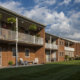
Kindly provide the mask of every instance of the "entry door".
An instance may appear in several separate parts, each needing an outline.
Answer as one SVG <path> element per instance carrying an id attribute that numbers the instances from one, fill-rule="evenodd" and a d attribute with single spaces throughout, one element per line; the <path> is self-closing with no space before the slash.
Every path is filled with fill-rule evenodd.
<path id="1" fill-rule="evenodd" d="M 2 63 L 2 49 L 0 47 L 0 67 Z"/>
<path id="2" fill-rule="evenodd" d="M 54 60 L 55 62 L 56 60 L 56 51 L 52 53 L 52 57 Z"/>
<path id="3" fill-rule="evenodd" d="M 46 62 L 50 62 L 50 53 L 48 52 L 46 52 Z"/>

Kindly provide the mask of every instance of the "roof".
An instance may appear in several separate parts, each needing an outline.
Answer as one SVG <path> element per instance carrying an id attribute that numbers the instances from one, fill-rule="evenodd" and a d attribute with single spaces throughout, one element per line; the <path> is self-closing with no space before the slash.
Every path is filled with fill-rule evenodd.
<path id="1" fill-rule="evenodd" d="M 80 41 L 73 40 L 71 39 L 65 38 L 58 36 L 57 36 L 53 34 L 47 33 L 46 31 L 46 34 L 54 37 L 54 36 L 58 38 L 62 38 L 63 39 L 71 42 L 80 43 Z"/>
<path id="2" fill-rule="evenodd" d="M 24 19 L 32 22 L 36 24 L 40 25 L 44 27 L 46 27 L 46 25 L 40 23 L 28 18 L 24 16 L 13 11 L 8 9 L 1 6 L 0 5 L 0 9 L 1 9 L 12 14 L 17 17 L 20 17 Z"/>

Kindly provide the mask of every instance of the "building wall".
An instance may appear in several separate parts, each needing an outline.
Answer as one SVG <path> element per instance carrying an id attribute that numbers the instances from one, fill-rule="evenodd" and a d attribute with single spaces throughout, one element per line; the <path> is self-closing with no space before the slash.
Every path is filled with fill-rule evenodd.
<path id="1" fill-rule="evenodd" d="M 18 63 L 20 58 L 21 58 L 25 61 L 33 61 L 35 59 L 35 55 L 36 51 L 33 47 L 19 46 L 18 50 L 19 48 L 18 55 Z M 12 48 L 15 46 L 10 45 L 12 46 L 8 45 L 4 46 L 6 45 L 0 45 L 0 46 L 2 49 L 2 66 L 8 66 L 8 63 L 9 61 L 13 61 L 14 65 L 16 61 L 15 55 L 14 57 L 13 55 Z M 25 49 L 29 49 L 30 51 L 30 56 L 29 57 L 25 56 Z M 6 48 L 6 46 L 7 46 L 7 47 Z"/>
<path id="2" fill-rule="evenodd" d="M 57 40 L 58 49 L 57 54 L 57 61 L 64 61 L 64 57 L 65 53 L 64 47 L 65 41 L 59 38 Z M 60 56 L 60 53 L 63 53 L 63 56 Z"/>
<path id="3" fill-rule="evenodd" d="M 80 43 L 76 43 L 74 44 L 75 52 L 74 53 L 75 57 L 78 56 L 80 56 Z"/>
<path id="4" fill-rule="evenodd" d="M 20 58 L 23 58 L 24 61 L 32 61 L 36 58 L 38 58 L 39 62 L 39 64 L 44 63 L 46 62 L 45 53 L 45 30 L 43 29 L 39 31 L 41 32 L 37 33 L 40 34 L 40 35 L 43 39 L 44 40 L 44 44 L 41 46 L 39 46 L 35 45 L 37 46 L 33 45 L 27 45 L 27 43 L 24 47 L 24 44 L 21 44 L 18 49 L 19 49 L 18 52 L 18 62 Z M 2 66 L 8 66 L 8 62 L 11 61 L 13 61 L 14 65 L 15 63 L 16 59 L 13 55 L 12 57 L 12 48 L 16 46 L 14 46 L 15 44 L 14 42 L 14 45 L 10 45 L 11 42 L 6 43 L 5 41 L 5 43 L 0 45 L 0 46 L 2 49 Z M 30 57 L 26 57 L 25 54 L 25 48 L 29 49 L 30 51 Z"/>
<path id="5" fill-rule="evenodd" d="M 39 35 L 43 38 L 44 42 L 43 46 L 39 48 L 38 47 L 36 53 L 35 58 L 36 56 L 39 60 L 39 63 L 45 63 L 46 61 L 45 48 L 45 30 L 43 29 L 37 34 L 41 34 Z"/>

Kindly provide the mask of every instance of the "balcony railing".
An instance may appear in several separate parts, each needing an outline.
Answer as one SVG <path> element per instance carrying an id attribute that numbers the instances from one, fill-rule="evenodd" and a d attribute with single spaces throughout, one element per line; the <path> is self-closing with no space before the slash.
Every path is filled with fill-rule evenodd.
<path id="1" fill-rule="evenodd" d="M 75 51 L 75 49 L 70 47 L 65 47 L 65 51 Z"/>
<path id="2" fill-rule="evenodd" d="M 23 43 L 32 44 L 43 45 L 43 38 L 34 36 L 28 34 L 20 33 L 19 31 L 18 36 L 18 41 Z M 16 41 L 16 32 L 14 31 L 2 28 L 0 28 L 0 39 L 2 40 L 15 41 Z"/>
<path id="3" fill-rule="evenodd" d="M 45 46 L 46 49 L 52 49 L 57 50 L 58 49 L 58 45 L 54 44 L 46 43 Z"/>

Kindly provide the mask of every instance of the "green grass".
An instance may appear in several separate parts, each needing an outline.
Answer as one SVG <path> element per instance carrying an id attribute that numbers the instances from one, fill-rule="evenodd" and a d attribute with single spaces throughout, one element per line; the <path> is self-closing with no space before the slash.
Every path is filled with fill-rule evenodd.
<path id="1" fill-rule="evenodd" d="M 16 68 L 2 69 L 0 71 L 0 80 L 80 80 L 80 61 L 69 61 L 65 62 L 58 62 L 52 63 L 48 64 L 50 63 L 44 65 L 36 66 L 28 67 Z"/>

